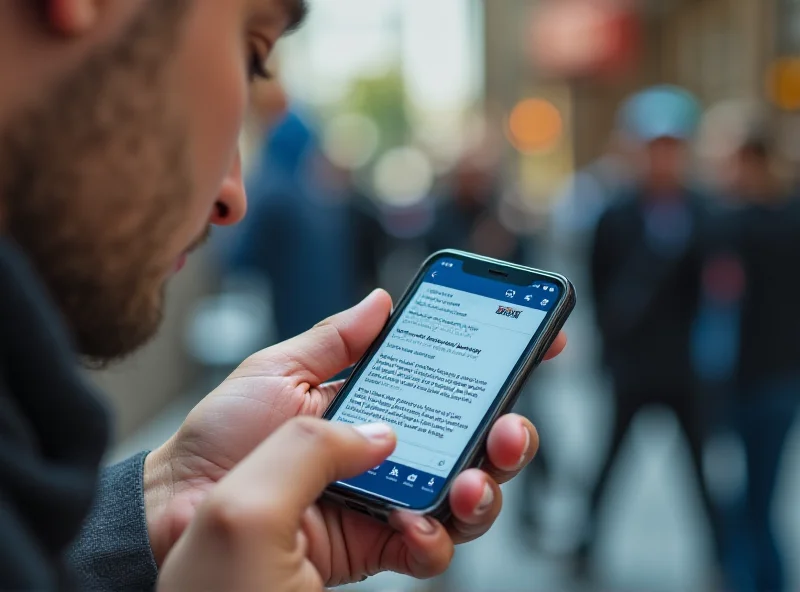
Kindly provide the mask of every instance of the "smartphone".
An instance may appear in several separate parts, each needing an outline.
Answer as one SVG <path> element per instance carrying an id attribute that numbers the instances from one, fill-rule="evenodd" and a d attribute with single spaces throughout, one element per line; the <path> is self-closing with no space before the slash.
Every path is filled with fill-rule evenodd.
<path id="1" fill-rule="evenodd" d="M 577 302 L 573 285 L 564 276 L 454 250 L 445 250 L 428 257 L 395 309 L 383 331 L 356 367 L 323 417 L 332 421 L 359 424 L 382 421 L 393 426 L 397 435 L 397 448 L 385 462 L 354 478 L 334 483 L 325 492 L 326 499 L 385 521 L 396 508 L 428 514 L 444 522 L 449 517 L 448 490 L 457 474 L 482 462 L 489 429 L 499 416 L 512 410 L 526 378 L 543 359 Z"/>

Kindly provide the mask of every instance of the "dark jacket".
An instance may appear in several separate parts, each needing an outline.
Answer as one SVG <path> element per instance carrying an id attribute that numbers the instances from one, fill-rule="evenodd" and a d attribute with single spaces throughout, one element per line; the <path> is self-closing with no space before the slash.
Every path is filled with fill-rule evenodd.
<path id="1" fill-rule="evenodd" d="M 800 203 L 794 201 L 774 206 L 748 206 L 739 212 L 738 237 L 739 252 L 745 268 L 746 285 L 741 315 L 739 367 L 738 384 L 746 390 L 765 381 L 797 377 L 800 373 L 800 262 Z"/>
<path id="2" fill-rule="evenodd" d="M 99 466 L 110 436 L 106 411 L 78 370 L 79 365 L 61 319 L 36 276 L 15 247 L 5 239 L 0 240 L 0 590 L 113 589 L 146 589 L 155 585 L 156 569 L 149 547 L 142 494 L 142 469 L 144 454 L 110 469 L 99 479 Z M 87 521 L 94 501 L 94 510 Z"/>
<path id="3" fill-rule="evenodd" d="M 632 190 L 608 208 L 600 218 L 592 249 L 591 266 L 595 310 L 602 339 L 604 360 L 619 390 L 636 392 L 657 386 L 666 390 L 687 391 L 693 383 L 690 350 L 691 329 L 698 305 L 701 258 L 699 238 L 707 218 L 698 196 L 686 190 L 667 205 L 653 205 L 645 200 L 639 191 Z"/>

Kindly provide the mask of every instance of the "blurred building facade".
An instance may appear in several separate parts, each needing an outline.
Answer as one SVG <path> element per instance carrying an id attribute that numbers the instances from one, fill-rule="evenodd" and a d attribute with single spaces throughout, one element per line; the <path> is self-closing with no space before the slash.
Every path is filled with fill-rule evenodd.
<path id="1" fill-rule="evenodd" d="M 524 96 L 541 96 L 553 101 L 565 118 L 565 137 L 559 148 L 546 154 L 510 154 L 510 172 L 526 161 L 541 174 L 555 176 L 566 168 L 581 168 L 601 155 L 614 128 L 616 112 L 622 100 L 640 88 L 663 82 L 688 88 L 706 104 L 733 97 L 763 97 L 765 90 L 765 74 L 777 56 L 800 48 L 799 19 L 785 18 L 788 13 L 800 16 L 800 3 L 796 0 L 543 0 L 509 0 L 502 2 L 485 2 L 485 82 L 487 106 L 496 123 Z M 542 31 L 549 31 L 546 42 L 541 42 Z"/>

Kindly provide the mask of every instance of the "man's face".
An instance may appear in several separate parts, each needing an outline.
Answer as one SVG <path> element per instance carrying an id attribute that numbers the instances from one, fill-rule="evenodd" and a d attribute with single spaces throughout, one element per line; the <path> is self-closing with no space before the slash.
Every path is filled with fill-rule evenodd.
<path id="1" fill-rule="evenodd" d="M 687 154 L 687 147 L 684 141 L 667 137 L 654 140 L 648 143 L 646 149 L 648 182 L 657 188 L 672 189 L 681 185 L 684 176 Z"/>
<path id="2" fill-rule="evenodd" d="M 40 274 L 63 313 L 83 353 L 98 360 L 112 359 L 129 353 L 154 335 L 162 315 L 164 285 L 212 224 L 234 224 L 244 215 L 245 201 L 238 164 L 237 139 L 247 105 L 252 78 L 290 22 L 292 0 L 147 0 L 120 34 L 96 49 L 54 87 L 43 90 L 40 102 L 28 106 L 0 128 L 0 209 L 4 231 L 22 247 Z"/>

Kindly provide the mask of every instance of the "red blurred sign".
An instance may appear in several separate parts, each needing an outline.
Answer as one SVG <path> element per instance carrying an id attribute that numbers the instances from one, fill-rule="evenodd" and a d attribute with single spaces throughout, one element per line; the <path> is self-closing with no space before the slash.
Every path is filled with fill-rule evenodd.
<path id="1" fill-rule="evenodd" d="M 640 28 L 639 16 L 627 0 L 543 0 L 542 4 L 533 12 L 530 30 L 530 54 L 535 66 L 545 74 L 563 77 L 580 77 L 612 75 L 627 71 L 634 66 L 639 48 Z"/>

